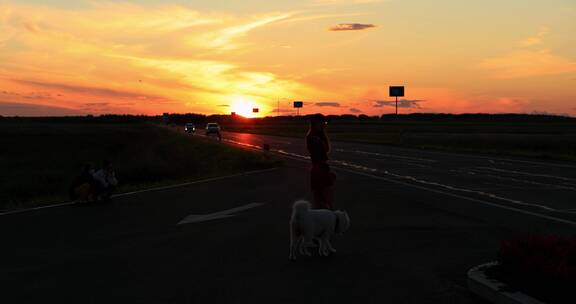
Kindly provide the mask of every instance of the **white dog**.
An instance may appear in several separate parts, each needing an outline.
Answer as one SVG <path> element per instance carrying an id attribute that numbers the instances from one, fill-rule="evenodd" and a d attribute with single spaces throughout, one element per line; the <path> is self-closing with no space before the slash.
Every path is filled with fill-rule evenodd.
<path id="1" fill-rule="evenodd" d="M 347 213 L 342 211 L 333 211 L 325 209 L 321 209 L 311 210 L 311 206 L 308 201 L 300 200 L 294 203 L 292 215 L 290 222 L 290 250 L 289 259 L 296 260 L 296 252 L 309 256 L 308 248 L 314 246 L 313 240 L 319 240 L 319 246 L 318 253 L 322 256 L 326 256 L 336 251 L 330 243 L 330 238 L 335 234 L 342 234 L 350 227 L 350 221 Z"/>

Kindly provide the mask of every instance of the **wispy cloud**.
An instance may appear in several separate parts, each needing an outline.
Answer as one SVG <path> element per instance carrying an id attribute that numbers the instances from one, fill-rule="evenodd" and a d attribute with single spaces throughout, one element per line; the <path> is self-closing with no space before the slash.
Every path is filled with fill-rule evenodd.
<path id="1" fill-rule="evenodd" d="M 502 79 L 510 79 L 531 77 L 576 72 L 576 61 L 556 55 L 549 49 L 542 49 L 540 50 L 517 50 L 500 57 L 488 58 L 476 65 L 478 68 L 492 72 L 495 78 Z"/>
<path id="2" fill-rule="evenodd" d="M 376 25 L 372 24 L 351 23 L 343 23 L 336 25 L 329 28 L 329 31 L 356 31 L 363 30 L 376 27 Z"/>
<path id="3" fill-rule="evenodd" d="M 532 36 L 519 41 L 519 46 L 524 47 L 528 47 L 541 44 L 543 43 L 545 37 L 549 32 L 550 31 L 548 27 L 541 27 L 538 32 L 534 35 Z"/>
<path id="4" fill-rule="evenodd" d="M 341 106 L 340 103 L 336 102 L 316 102 L 315 105 L 321 107 L 339 107 Z"/>
<path id="5" fill-rule="evenodd" d="M 513 79 L 552 75 L 576 72 L 576 61 L 572 59 L 556 54 L 549 48 L 543 47 L 545 37 L 551 30 L 547 27 L 541 27 L 539 31 L 533 36 L 527 38 L 519 42 L 516 47 L 507 54 L 498 57 L 486 58 L 475 66 L 478 68 L 492 72 L 494 77 L 498 79 Z"/>
<path id="6" fill-rule="evenodd" d="M 46 105 L 38 104 L 26 103 L 10 102 L 0 101 L 0 111 L 1 115 L 8 116 L 53 116 L 76 115 L 82 115 L 83 113 L 77 110 L 64 107 Z"/>
<path id="7" fill-rule="evenodd" d="M 328 5 L 350 5 L 367 4 L 371 4 L 385 2 L 388 0 L 314 0 L 313 3 L 315 5 L 319 5 L 323 6 Z"/>
<path id="8" fill-rule="evenodd" d="M 92 87 L 85 86 L 79 85 L 56 83 L 47 82 L 31 80 L 11 80 L 14 82 L 25 85 L 47 89 L 51 89 L 55 90 L 93 95 L 100 96 L 118 98 L 133 98 L 155 100 L 163 100 L 164 98 L 156 96 L 146 95 L 136 93 L 128 91 L 118 90 L 108 88 Z M 49 93 L 45 93 L 49 95 L 44 95 L 44 97 L 51 96 Z"/>
<path id="9" fill-rule="evenodd" d="M 129 112 L 144 113 L 155 113 L 167 111 L 192 111 L 208 113 L 225 109 L 215 105 L 230 103 L 234 95 L 243 95 L 258 103 L 266 102 L 270 96 L 301 96 L 310 94 L 314 89 L 298 81 L 295 77 L 283 78 L 276 74 L 238 61 L 238 53 L 244 52 L 249 44 L 248 34 L 258 29 L 292 19 L 294 13 L 278 12 L 241 15 L 219 12 L 200 12 L 185 6 L 171 5 L 145 5 L 105 2 L 92 2 L 88 5 L 73 9 L 67 9 L 57 6 L 39 6 L 14 3 L 0 10 L 0 87 L 6 87 L 21 95 L 14 97 L 20 101 L 32 98 L 79 109 L 87 109 L 85 103 L 97 103 L 104 98 L 111 109 L 128 99 L 135 99 L 141 102 Z M 53 95 L 26 94 L 32 90 L 47 91 Z M 65 93 L 54 101 L 55 95 Z M 50 54 L 47 60 L 47 49 Z"/>
<path id="10" fill-rule="evenodd" d="M 352 113 L 362 113 L 362 111 L 360 109 L 356 108 L 351 108 L 348 110 Z"/>
<path id="11" fill-rule="evenodd" d="M 255 18 L 256 19 L 246 23 L 230 26 L 223 29 L 201 35 L 193 39 L 195 46 L 222 50 L 231 50 L 240 46 L 232 41 L 245 35 L 251 31 L 269 24 L 286 19 L 293 15 L 289 13 L 285 14 L 277 14 Z"/>
<path id="12" fill-rule="evenodd" d="M 402 99 L 398 100 L 398 107 L 401 108 L 414 108 L 418 109 L 421 108 L 420 103 L 424 101 L 425 100 L 415 100 L 405 99 Z M 386 100 L 378 100 L 373 102 L 373 107 L 379 108 L 382 107 L 395 107 L 396 105 L 396 101 L 394 100 L 390 101 Z"/>
<path id="13" fill-rule="evenodd" d="M 85 103 L 84 106 L 86 107 L 93 108 L 93 107 L 97 108 L 106 107 L 110 105 L 110 103 L 106 102 L 98 102 L 96 103 Z"/>

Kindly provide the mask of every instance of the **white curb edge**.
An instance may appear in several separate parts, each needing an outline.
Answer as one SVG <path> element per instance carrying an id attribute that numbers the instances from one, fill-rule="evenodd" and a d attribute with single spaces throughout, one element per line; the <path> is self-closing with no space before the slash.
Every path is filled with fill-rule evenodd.
<path id="1" fill-rule="evenodd" d="M 491 262 L 476 266 L 470 269 L 467 274 L 468 279 L 467 280 L 469 290 L 492 303 L 501 304 L 545 304 L 545 303 L 520 292 L 514 292 L 500 291 L 501 288 L 506 286 L 505 284 L 496 280 L 487 278 L 484 269 L 498 265 L 498 262 Z"/>

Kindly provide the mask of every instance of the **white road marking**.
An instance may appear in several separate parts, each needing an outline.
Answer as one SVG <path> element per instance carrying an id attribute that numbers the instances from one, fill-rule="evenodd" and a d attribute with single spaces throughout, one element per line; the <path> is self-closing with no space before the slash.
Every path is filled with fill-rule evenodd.
<path id="1" fill-rule="evenodd" d="M 493 207 L 503 209 L 546 219 L 555 222 L 576 226 L 576 222 L 542 214 L 512 207 L 507 206 L 465 196 L 444 191 L 430 188 L 396 180 L 358 171 L 358 169 L 360 170 L 372 172 L 378 172 L 378 170 L 359 165 L 338 161 L 333 161 L 342 165 L 351 167 L 357 170 L 353 170 L 335 166 L 334 168 L 348 172 L 394 183 L 406 186 L 449 196 L 482 204 Z M 548 211 L 553 211 L 569 213 L 571 211 L 558 210 L 543 205 L 524 203 L 522 202 L 496 196 L 489 193 L 489 197 L 500 199 L 517 204 L 535 207 L 539 207 Z M 300 161 L 307 161 L 308 157 L 301 155 L 280 150 L 271 150 L 287 158 Z M 460 190 L 462 188 L 456 188 L 449 186 L 438 184 L 448 189 Z M 474 190 L 462 189 L 462 191 L 475 192 Z M 437 184 L 437 183 L 425 181 L 425 184 Z"/>
<path id="2" fill-rule="evenodd" d="M 556 167 L 569 168 L 575 168 L 576 170 L 576 166 L 567 164 L 551 163 L 541 162 L 535 161 L 519 160 L 503 158 L 490 157 L 474 156 L 472 156 L 478 158 L 485 159 L 489 161 L 495 161 L 493 160 L 512 162 L 526 163 L 529 164 L 543 166 L 547 167 L 552 166 Z"/>
<path id="3" fill-rule="evenodd" d="M 353 168 L 371 172 L 378 172 L 392 177 L 406 180 L 421 184 L 439 187 L 449 190 L 464 192 L 475 194 L 495 199 L 518 205 L 540 208 L 547 211 L 553 211 L 561 212 L 561 210 L 557 210 L 541 204 L 529 203 L 504 197 L 491 193 L 481 191 L 458 187 L 447 185 L 440 183 L 432 181 L 423 180 L 412 176 L 406 175 L 402 175 L 391 172 L 386 170 L 382 171 L 375 169 L 365 167 L 340 161 L 335 161 L 338 163 Z"/>
<path id="4" fill-rule="evenodd" d="M 475 190 L 451 186 L 435 182 L 423 180 L 410 176 L 402 175 L 390 172 L 386 170 L 384 171 L 356 164 L 338 160 L 334 160 L 331 162 L 359 170 L 371 172 L 378 172 L 383 173 L 392 177 L 399 178 L 412 181 L 420 184 L 436 186 L 455 191 L 466 192 L 488 197 L 494 199 L 499 200 L 518 205 L 539 208 L 549 212 L 560 212 L 569 213 L 560 209 L 555 209 L 542 204 L 533 203 L 529 203 L 504 197 L 491 193 Z M 310 159 L 308 157 L 293 153 L 288 152 L 281 150 L 272 150 L 281 154 L 286 157 L 299 160 Z M 440 191 L 420 186 L 416 186 L 408 183 L 401 183 L 407 185 L 411 185 L 414 187 L 440 193 L 447 193 L 449 192 Z M 454 194 L 454 196 L 462 198 L 462 196 Z M 467 198 L 470 200 L 477 201 L 472 198 Z M 511 208 L 515 210 L 520 210 L 522 209 Z M 489 203 L 495 205 L 497 204 Z"/>
<path id="5" fill-rule="evenodd" d="M 361 154 L 368 155 L 385 157 L 392 158 L 404 159 L 408 160 L 424 162 L 430 162 L 434 163 L 439 161 L 436 160 L 427 159 L 415 157 L 402 156 L 391 154 L 380 153 L 374 152 L 369 152 L 358 150 L 354 150 L 336 149 L 337 152 L 344 152 Z"/>
<path id="6" fill-rule="evenodd" d="M 112 196 L 112 198 L 132 195 L 147 192 L 164 190 L 188 186 L 191 185 L 205 183 L 224 179 L 237 177 L 246 175 L 262 173 L 275 170 L 278 168 L 270 168 L 268 169 L 249 171 L 241 173 L 205 179 L 183 183 L 173 185 L 158 187 L 151 188 L 129 192 L 117 194 Z M 15 210 L 2 213 L 0 213 L 0 216 L 10 215 L 45 209 L 66 206 L 73 205 L 77 202 L 62 202 L 64 203 L 52 204 L 50 205 L 31 208 Z"/>
<path id="7" fill-rule="evenodd" d="M 177 225 L 181 225 L 186 224 L 195 223 L 212 220 L 226 218 L 234 216 L 233 213 L 235 213 L 246 210 L 258 207 L 264 205 L 263 203 L 251 203 L 246 205 L 238 207 L 233 208 L 226 210 L 213 213 L 200 215 L 190 215 L 186 217 L 177 223 Z"/>
<path id="8" fill-rule="evenodd" d="M 0 216 L 15 214 L 22 213 L 30 211 L 40 210 L 45 209 L 59 207 L 71 205 L 75 204 L 75 202 L 64 202 L 62 203 L 57 203 L 45 206 L 36 207 L 32 208 L 22 209 L 4 212 L 5 213 L 0 213 Z"/>
<path id="9" fill-rule="evenodd" d="M 510 173 L 520 175 L 548 178 L 554 179 L 558 179 L 568 181 L 576 181 L 576 179 L 572 178 L 565 177 L 552 175 L 526 172 L 521 171 L 509 170 L 502 169 L 490 167 L 477 167 L 475 168 L 489 170 L 499 172 Z"/>
<path id="10" fill-rule="evenodd" d="M 568 163 L 563 163 L 545 162 L 525 160 L 513 159 L 502 157 L 488 156 L 484 156 L 472 155 L 454 152 L 450 152 L 433 150 L 425 150 L 414 148 L 404 148 L 396 147 L 394 148 L 407 150 L 412 151 L 425 152 L 423 153 L 451 156 L 455 155 L 458 156 L 472 158 L 482 159 L 486 160 L 490 162 L 499 161 L 504 161 L 522 163 L 544 166 L 548 167 L 550 166 L 566 168 L 575 168 L 576 170 L 576 165 L 566 164 Z M 341 143 L 350 144 L 350 142 L 345 142 L 335 141 L 334 144 Z M 265 136 L 260 134 L 250 134 L 257 136 Z M 243 133 L 227 132 L 233 134 L 241 134 Z M 264 135 L 270 137 L 277 137 L 279 136 Z M 368 145 L 361 143 L 355 143 L 353 144 Z M 293 137 L 295 139 L 299 138 Z"/>
<path id="11" fill-rule="evenodd" d="M 401 175 L 387 171 L 380 171 L 380 170 L 338 160 L 334 160 L 331 162 L 359 170 L 371 172 L 380 172 L 392 177 L 408 180 L 421 184 L 442 187 L 442 188 L 455 191 L 466 192 L 488 197 L 494 199 L 517 205 L 539 208 L 549 212 L 560 212 L 569 213 L 562 210 L 552 208 L 542 204 L 529 203 L 504 197 L 491 193 L 446 185 L 440 183 L 418 179 L 412 176 Z M 302 161 L 310 158 L 305 156 L 280 150 L 273 150 L 271 151 L 279 153 L 285 157 Z M 399 183 L 421 189 L 425 189 L 433 192 L 442 193 L 449 193 L 447 192 L 441 191 L 420 186 L 413 185 L 409 183 L 404 183 L 396 181 Z M 456 195 L 458 194 L 452 194 L 451 196 L 462 198 L 466 196 Z M 511 207 L 507 209 L 518 210 L 522 210 Z M 466 197 L 469 200 L 478 201 L 478 200 Z M 492 203 L 488 204 L 500 206 L 500 205 Z M 232 143 L 239 144 L 241 143 L 231 141 Z M 360 173 L 356 171 L 350 171 L 354 172 Z"/>
<path id="12" fill-rule="evenodd" d="M 280 149 L 276 149 L 271 151 L 279 153 L 286 157 L 290 157 L 295 158 L 301 160 L 308 160 L 311 158 L 307 156 L 303 156 L 295 153 L 288 152 Z"/>
<path id="13" fill-rule="evenodd" d="M 460 195 L 440 190 L 433 189 L 421 186 L 411 184 L 367 173 L 360 172 L 353 170 L 342 168 L 336 167 L 337 169 L 342 170 L 347 172 L 385 181 L 419 189 L 432 192 L 466 200 L 471 201 L 498 208 L 517 212 L 533 216 L 542 218 L 556 222 L 569 225 L 576 226 L 576 222 L 559 218 L 553 217 L 538 213 L 498 204 L 493 203 Z"/>
<path id="14" fill-rule="evenodd" d="M 230 175 L 204 179 L 196 181 L 189 182 L 172 185 L 160 187 L 146 189 L 130 192 L 113 195 L 113 197 L 119 197 L 131 195 L 145 192 L 154 191 L 165 190 L 169 189 L 182 187 L 191 185 L 203 183 L 220 180 L 224 179 L 237 177 L 245 175 L 256 174 L 275 170 L 278 168 L 268 168 L 270 169 L 257 170 L 234 174 Z"/>
<path id="15" fill-rule="evenodd" d="M 255 145 L 246 143 L 238 142 L 233 140 L 227 139 L 223 139 L 222 141 L 231 143 L 242 146 L 247 147 L 258 150 L 262 150 L 262 146 Z"/>
<path id="16" fill-rule="evenodd" d="M 520 179 L 489 174 L 479 170 L 474 171 L 470 172 L 462 172 L 472 175 L 481 175 L 489 177 L 493 179 L 506 180 L 519 183 L 523 183 L 552 188 L 567 190 L 576 191 L 576 187 L 571 187 L 564 184 L 552 184 L 537 182 L 536 181 Z"/>

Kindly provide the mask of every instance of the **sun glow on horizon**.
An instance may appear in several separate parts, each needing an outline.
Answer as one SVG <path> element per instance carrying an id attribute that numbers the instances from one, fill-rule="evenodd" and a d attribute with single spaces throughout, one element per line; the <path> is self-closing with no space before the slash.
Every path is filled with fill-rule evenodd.
<path id="1" fill-rule="evenodd" d="M 259 108 L 257 103 L 251 99 L 247 97 L 240 96 L 238 97 L 233 97 L 232 102 L 230 106 L 231 112 L 235 112 L 236 114 L 247 118 L 251 118 L 258 117 L 260 113 L 253 113 L 253 108 Z"/>
<path id="2" fill-rule="evenodd" d="M 441 7 L 429 0 L 397 1 L 374 0 L 350 1 L 332 0 L 264 1 L 248 0 L 220 5 L 222 1 L 86 0 L 0 0 L 0 115 L 39 116 L 51 115 L 196 113 L 203 114 L 237 114 L 249 118 L 270 115 L 288 115 L 296 113 L 289 100 L 305 100 L 304 113 L 377 115 L 394 112 L 394 104 L 388 93 L 388 85 L 406 85 L 406 96 L 401 105 L 400 113 L 545 113 L 575 116 L 576 40 L 570 39 L 576 28 L 576 4 L 565 0 L 525 1 L 519 13 L 517 3 L 492 0 L 476 1 L 446 0 Z M 516 21 L 509 23 L 513 13 Z"/>

